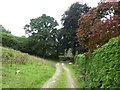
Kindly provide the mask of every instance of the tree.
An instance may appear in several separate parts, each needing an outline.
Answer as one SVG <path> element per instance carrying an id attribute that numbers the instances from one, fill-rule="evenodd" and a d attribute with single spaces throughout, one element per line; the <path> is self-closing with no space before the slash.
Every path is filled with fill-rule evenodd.
<path id="1" fill-rule="evenodd" d="M 11 34 L 11 32 L 10 31 L 5 29 L 1 24 L 0 26 L 0 32 L 3 32 Z"/>
<path id="2" fill-rule="evenodd" d="M 61 30 L 61 32 L 65 32 L 66 33 L 66 37 L 64 33 L 62 36 L 61 36 L 64 42 L 65 41 L 68 47 L 72 49 L 72 53 L 74 57 L 76 53 L 76 48 L 78 45 L 78 43 L 76 37 L 76 31 L 78 28 L 78 20 L 81 16 L 82 15 L 86 13 L 86 11 L 87 13 L 90 7 L 87 6 L 87 4 L 81 4 L 78 2 L 75 3 L 74 2 L 66 12 L 65 10 L 65 14 L 64 12 L 63 16 L 61 20 L 63 25 L 63 30 Z"/>
<path id="3" fill-rule="evenodd" d="M 65 30 L 63 29 L 65 28 L 61 28 L 61 30 L 60 28 L 57 36 L 58 42 L 58 46 L 59 54 L 64 55 L 66 52 L 67 54 L 67 52 L 70 47 L 69 38 L 68 38 L 70 34 Z"/>
<path id="4" fill-rule="evenodd" d="M 99 3 L 97 7 L 96 8 L 92 8 L 88 13 L 82 16 L 79 20 L 79 24 L 80 26 L 78 30 L 77 29 L 77 34 L 78 40 L 80 45 L 89 49 L 89 53 L 90 52 L 106 43 L 109 39 L 120 35 L 120 11 L 119 4 L 120 2 L 109 2 L 105 3 Z"/>
<path id="5" fill-rule="evenodd" d="M 20 37 L 14 36 L 11 34 L 3 32 L 0 32 L 0 35 L 2 35 L 1 40 L 2 38 L 2 46 L 12 48 L 16 50 L 21 50 L 19 51 L 25 52 L 26 51 L 25 46 L 26 46 L 27 38 L 25 37 Z"/>
<path id="6" fill-rule="evenodd" d="M 33 53 L 39 56 L 46 57 L 47 57 L 51 56 L 56 55 L 57 58 L 57 42 L 56 37 L 57 39 L 57 35 L 58 29 L 57 31 L 56 27 L 58 24 L 56 20 L 53 19 L 55 18 L 48 16 L 47 17 L 44 13 L 42 16 L 35 19 L 31 19 L 30 24 L 25 25 L 24 29 L 25 29 L 26 34 L 28 34 L 29 35 L 28 40 L 29 38 L 28 46 L 29 44 L 29 49 L 27 50 L 31 50 L 27 52 L 30 52 L 32 55 Z"/>

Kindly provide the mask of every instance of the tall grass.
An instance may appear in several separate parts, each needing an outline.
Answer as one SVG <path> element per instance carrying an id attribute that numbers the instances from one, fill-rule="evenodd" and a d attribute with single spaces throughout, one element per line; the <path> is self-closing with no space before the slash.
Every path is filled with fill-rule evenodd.
<path id="1" fill-rule="evenodd" d="M 18 51 L 12 49 L 1 47 L 0 48 L 2 49 L 2 53 L 1 51 L 0 54 L 2 57 L 2 79 L 3 77 L 2 82 L 3 83 L 2 86 L 4 88 L 39 88 L 54 74 L 55 70 L 55 62 L 49 61 L 43 59 L 28 55 L 29 54 L 22 53 Z"/>

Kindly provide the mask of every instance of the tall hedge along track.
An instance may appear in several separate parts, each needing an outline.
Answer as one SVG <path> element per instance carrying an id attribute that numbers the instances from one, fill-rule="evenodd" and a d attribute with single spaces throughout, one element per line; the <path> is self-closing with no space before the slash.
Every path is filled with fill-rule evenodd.
<path id="1" fill-rule="evenodd" d="M 119 37 L 113 38 L 109 40 L 109 42 L 104 45 L 100 48 L 97 49 L 92 53 L 88 56 L 88 59 L 85 59 L 84 55 L 81 54 L 76 57 L 76 63 L 75 67 L 78 79 L 80 82 L 80 87 L 83 88 L 88 88 L 86 87 L 91 88 L 120 88 L 120 35 Z"/>

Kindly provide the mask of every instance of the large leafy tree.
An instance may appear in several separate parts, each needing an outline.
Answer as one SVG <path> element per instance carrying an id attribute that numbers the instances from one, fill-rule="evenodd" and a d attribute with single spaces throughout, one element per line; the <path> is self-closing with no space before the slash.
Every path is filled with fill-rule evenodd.
<path id="1" fill-rule="evenodd" d="M 58 51 L 59 49 L 59 54 L 60 54 L 64 55 L 66 52 L 67 54 L 67 52 L 70 47 L 69 38 L 68 39 L 69 33 L 65 30 L 63 29 L 65 28 L 61 28 L 61 30 L 60 28 L 57 36 L 58 42 L 58 49 L 59 47 Z"/>
<path id="2" fill-rule="evenodd" d="M 25 25 L 24 30 L 25 28 L 26 34 L 29 34 L 28 41 L 28 49 L 31 54 L 35 54 L 43 57 L 47 57 L 52 56 L 54 55 L 54 58 L 56 54 L 57 57 L 57 33 L 58 29 L 57 31 L 56 27 L 58 24 L 56 20 L 53 19 L 55 18 L 45 15 L 44 13 L 42 16 L 35 19 L 31 19 L 30 24 Z"/>
<path id="3" fill-rule="evenodd" d="M 65 49 L 69 48 L 73 49 L 72 50 L 73 57 L 76 53 L 76 48 L 78 45 L 76 38 L 76 31 L 78 28 L 78 20 L 81 16 L 82 15 L 86 13 L 86 11 L 87 13 L 90 7 L 87 6 L 87 4 L 81 4 L 78 2 L 75 3 L 73 3 L 68 10 L 67 9 L 63 15 L 62 19 L 61 20 L 63 25 L 63 29 L 60 31 L 60 35 L 62 40 L 62 42 L 66 43 L 67 46 L 69 46 Z M 64 44 L 63 45 L 64 47 Z"/>
<path id="4" fill-rule="evenodd" d="M 93 51 L 94 49 L 99 47 L 106 43 L 109 39 L 120 35 L 120 9 L 119 4 L 120 2 L 108 2 L 106 3 L 99 3 L 97 7 L 96 8 L 92 8 L 88 13 L 82 16 L 79 20 L 79 24 L 80 26 L 77 32 L 77 34 L 78 40 L 80 45 L 89 49 L 89 52 Z"/>

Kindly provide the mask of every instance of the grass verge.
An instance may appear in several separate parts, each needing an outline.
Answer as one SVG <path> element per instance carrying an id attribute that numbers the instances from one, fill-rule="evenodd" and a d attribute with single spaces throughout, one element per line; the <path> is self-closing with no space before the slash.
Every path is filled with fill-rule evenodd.
<path id="1" fill-rule="evenodd" d="M 74 81 L 74 84 L 75 88 L 80 88 L 80 82 L 79 82 L 77 77 L 75 76 L 77 76 L 76 73 L 74 66 L 74 64 L 70 64 L 66 63 L 65 65 L 69 68 L 71 75 Z"/>

